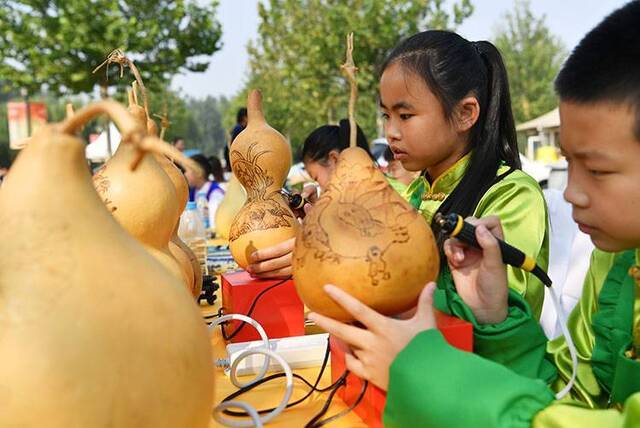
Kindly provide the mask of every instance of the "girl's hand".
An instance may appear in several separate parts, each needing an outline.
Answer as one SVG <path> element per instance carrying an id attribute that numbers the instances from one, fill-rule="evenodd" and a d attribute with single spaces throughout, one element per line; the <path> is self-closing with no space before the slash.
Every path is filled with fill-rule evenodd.
<path id="1" fill-rule="evenodd" d="M 295 243 L 295 237 L 271 247 L 258 250 L 252 253 L 249 258 L 250 265 L 247 266 L 247 270 L 253 278 L 285 278 L 292 275 L 292 254 Z"/>
<path id="2" fill-rule="evenodd" d="M 305 215 L 308 214 L 311 209 L 316 202 L 319 198 L 320 189 L 316 184 L 310 183 L 305 184 L 301 193 L 301 196 L 306 199 L 309 203 L 304 205 L 303 208 Z"/>
<path id="3" fill-rule="evenodd" d="M 344 342 L 350 347 L 350 351 L 345 356 L 346 368 L 359 377 L 369 381 L 386 391 L 388 387 L 390 366 L 400 351 L 420 332 L 429 329 L 435 328 L 436 324 L 432 306 L 432 300 L 435 283 L 429 283 L 423 290 L 419 298 L 416 314 L 412 318 L 405 320 L 399 320 L 381 315 L 344 291 L 334 285 L 325 285 L 324 291 L 366 328 L 361 328 L 334 320 L 316 313 L 312 313 L 307 316 L 323 329 Z"/>
<path id="4" fill-rule="evenodd" d="M 504 321 L 508 313 L 508 292 L 506 268 L 502 261 L 501 252 L 495 237 L 503 239 L 503 233 L 499 219 L 495 215 L 478 219 L 470 217 L 465 220 L 476 226 L 476 238 L 482 250 L 470 247 L 454 238 L 446 241 L 444 245 L 444 249 L 456 288 L 457 292 L 466 304 L 470 307 L 479 323 L 484 324 L 495 324 Z"/>

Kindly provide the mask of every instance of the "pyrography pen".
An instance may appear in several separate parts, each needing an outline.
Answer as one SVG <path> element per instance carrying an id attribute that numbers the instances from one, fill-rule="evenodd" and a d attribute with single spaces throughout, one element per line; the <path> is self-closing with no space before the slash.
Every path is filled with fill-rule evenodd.
<path id="1" fill-rule="evenodd" d="M 477 241 L 475 231 L 476 227 L 466 221 L 460 216 L 454 213 L 444 215 L 437 213 L 434 220 L 446 235 L 453 237 L 477 249 L 482 249 Z M 524 254 L 522 251 L 508 244 L 500 239 L 496 238 L 500 248 L 502 256 L 502 260 L 504 264 L 520 268 L 533 274 L 546 286 L 551 287 L 551 280 L 543 269 L 538 266 L 533 258 Z"/>
<path id="2" fill-rule="evenodd" d="M 303 197 L 299 194 L 292 193 L 284 188 L 282 187 L 281 192 L 287 199 L 289 205 L 292 210 L 302 210 L 304 206 L 310 202 Z"/>
<path id="3" fill-rule="evenodd" d="M 558 323 L 568 346 L 572 363 L 572 374 L 568 382 L 563 389 L 556 394 L 556 399 L 561 399 L 572 389 L 577 373 L 578 361 L 577 352 L 570 333 L 567 327 L 567 316 L 553 287 L 550 279 L 544 270 L 536 264 L 534 259 L 526 255 L 521 251 L 510 245 L 500 239 L 496 238 L 500 248 L 502 256 L 502 260 L 504 264 L 514 266 L 530 272 L 538 278 L 548 289 L 558 317 Z M 475 233 L 475 226 L 467 222 L 460 216 L 454 213 L 444 215 L 437 213 L 434 220 L 446 235 L 458 239 L 466 244 L 478 249 L 482 249 L 477 241 Z"/>

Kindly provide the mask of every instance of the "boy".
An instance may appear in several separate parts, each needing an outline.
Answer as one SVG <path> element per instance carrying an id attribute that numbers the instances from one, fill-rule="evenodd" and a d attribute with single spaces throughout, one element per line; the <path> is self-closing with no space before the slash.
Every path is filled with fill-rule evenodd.
<path id="1" fill-rule="evenodd" d="M 431 304 L 435 284 L 429 284 L 422 293 L 415 317 L 409 320 L 398 320 L 381 316 L 337 288 L 328 285 L 325 290 L 369 329 L 360 329 L 315 314 L 311 316 L 320 326 L 350 344 L 353 352 L 346 360 L 348 369 L 388 391 L 385 426 L 572 427 L 625 427 L 640 426 L 640 306 L 640 164 L 640 1 L 633 1 L 609 16 L 582 40 L 564 65 L 555 84 L 560 97 L 561 145 L 569 163 L 569 183 L 564 196 L 572 204 L 574 220 L 596 245 L 580 302 L 567 322 L 578 352 L 578 376 L 568 396 L 558 402 L 553 393 L 565 387 L 571 377 L 572 364 L 564 337 L 546 343 L 541 329 L 520 297 L 508 290 L 505 271 L 494 235 L 501 237 L 500 223 L 495 217 L 473 221 L 482 252 L 471 249 L 454 240 L 447 241 L 445 247 L 457 293 L 448 304 L 453 313 L 474 323 L 476 355 L 460 352 L 447 345 L 435 327 Z"/>

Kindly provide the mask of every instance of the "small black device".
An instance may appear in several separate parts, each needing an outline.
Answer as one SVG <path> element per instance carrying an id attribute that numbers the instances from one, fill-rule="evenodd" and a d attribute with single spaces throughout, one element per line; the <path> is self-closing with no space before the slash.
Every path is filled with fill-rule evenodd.
<path id="1" fill-rule="evenodd" d="M 303 207 L 307 204 L 311 203 L 299 194 L 295 194 L 291 192 L 284 188 L 282 188 L 281 191 L 282 195 L 287 199 L 288 204 L 291 209 L 302 217 L 304 217 L 304 211 Z"/>
<path id="2" fill-rule="evenodd" d="M 434 218 L 435 222 L 447 236 L 456 238 L 468 245 L 481 250 L 481 248 L 477 241 L 475 231 L 476 227 L 465 221 L 460 215 L 453 213 L 445 215 L 437 213 Z M 551 281 L 545 271 L 536 264 L 535 259 L 525 254 L 520 250 L 508 244 L 500 239 L 496 238 L 500 248 L 502 256 L 502 260 L 504 264 L 520 268 L 533 274 L 544 284 L 549 287 L 551 286 Z"/>

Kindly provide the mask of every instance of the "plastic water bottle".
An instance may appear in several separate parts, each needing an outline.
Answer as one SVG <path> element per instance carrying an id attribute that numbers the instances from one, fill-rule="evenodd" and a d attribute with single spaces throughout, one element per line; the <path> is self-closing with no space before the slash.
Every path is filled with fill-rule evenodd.
<path id="1" fill-rule="evenodd" d="M 203 220 L 197 208 L 197 205 L 195 201 L 189 201 L 185 210 L 181 216 L 180 225 L 178 231 L 178 235 L 183 242 L 194 252 L 199 261 L 206 260 L 206 231 Z"/>
<path id="2" fill-rule="evenodd" d="M 209 204 L 207 198 L 206 192 L 201 191 L 196 193 L 196 202 L 197 208 L 203 220 L 204 226 L 206 230 L 210 229 L 211 225 L 210 226 L 209 209 Z"/>

